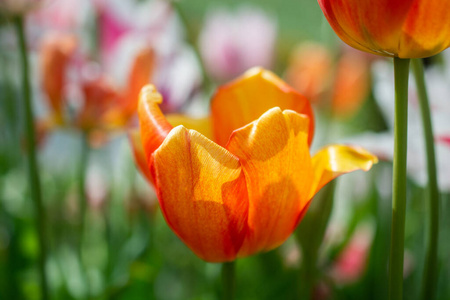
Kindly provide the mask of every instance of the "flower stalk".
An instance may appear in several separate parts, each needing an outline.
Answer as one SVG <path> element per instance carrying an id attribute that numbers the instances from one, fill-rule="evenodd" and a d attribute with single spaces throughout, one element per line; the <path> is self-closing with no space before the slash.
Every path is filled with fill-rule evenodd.
<path id="1" fill-rule="evenodd" d="M 235 298 L 235 261 L 230 261 L 232 262 L 226 262 L 222 264 L 222 274 L 223 294 L 223 300 L 231 300 Z"/>
<path id="2" fill-rule="evenodd" d="M 389 268 L 389 300 L 401 300 L 403 291 L 403 272 L 404 250 L 405 217 L 406 205 L 406 173 L 407 151 L 407 129 L 408 107 L 408 80 L 410 59 L 402 59 L 394 56 L 395 90 L 395 111 L 394 134 L 394 150 L 393 173 L 392 223 Z"/>
<path id="3" fill-rule="evenodd" d="M 412 67 L 416 84 L 420 108 L 425 142 L 427 161 L 428 183 L 429 211 L 428 226 L 427 249 L 424 268 L 422 287 L 421 294 L 421 299 L 434 299 L 437 282 L 438 247 L 439 229 L 439 191 L 437 177 L 435 151 L 432 125 L 429 101 L 425 81 L 423 64 L 420 59 L 412 59 Z"/>
<path id="4" fill-rule="evenodd" d="M 29 76 L 29 66 L 27 54 L 27 47 L 24 26 L 24 20 L 22 16 L 16 16 L 14 19 L 14 24 L 17 34 L 19 44 L 20 58 L 22 66 L 22 87 L 24 106 L 24 117 L 26 136 L 26 147 L 27 155 L 30 190 L 34 208 L 36 229 L 38 233 L 39 253 L 38 270 L 40 279 L 41 293 L 41 299 L 45 300 L 49 299 L 48 282 L 45 267 L 47 259 L 46 228 L 46 219 L 45 212 L 42 200 L 39 172 L 37 162 L 36 143 L 36 139 L 33 108 L 31 100 L 31 88 Z"/>
<path id="5" fill-rule="evenodd" d="M 81 139 L 81 143 L 78 179 L 79 208 L 78 233 L 78 250 L 79 262 L 81 267 L 84 284 L 85 284 L 87 293 L 87 298 L 89 298 L 90 290 L 90 286 L 85 267 L 82 254 L 83 250 L 83 243 L 85 232 L 85 228 L 87 207 L 86 188 L 85 183 L 90 151 L 89 141 L 89 137 L 88 132 L 82 132 Z"/>

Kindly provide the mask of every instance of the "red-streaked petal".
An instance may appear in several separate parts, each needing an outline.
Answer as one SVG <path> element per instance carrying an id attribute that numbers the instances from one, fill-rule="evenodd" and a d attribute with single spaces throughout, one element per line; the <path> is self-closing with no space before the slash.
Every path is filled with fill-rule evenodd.
<path id="1" fill-rule="evenodd" d="M 146 85 L 141 91 L 139 98 L 139 103 L 138 110 L 141 134 L 141 140 L 148 161 L 152 154 L 162 143 L 173 127 L 171 126 L 162 113 L 158 105 L 162 102 L 162 96 L 158 93 L 153 85 Z"/>
<path id="2" fill-rule="evenodd" d="M 428 57 L 436 54 L 444 50 L 450 46 L 450 0 L 415 0 L 409 11 L 403 27 L 403 32 L 399 46 L 399 57 L 404 58 L 411 58 Z"/>
<path id="3" fill-rule="evenodd" d="M 245 179 L 238 159 L 225 149 L 214 143 L 194 130 L 188 130 L 182 126 L 178 126 L 171 131 L 163 143 L 154 153 L 152 157 L 152 172 L 156 181 L 157 193 L 161 208 L 168 224 L 190 249 L 202 259 L 212 262 L 221 262 L 234 260 L 243 242 L 247 229 L 248 202 Z"/>
<path id="4" fill-rule="evenodd" d="M 394 56 L 398 53 L 402 27 L 410 8 L 415 0 L 379 0 L 375 1 L 367 0 L 318 0 L 324 14 L 337 35 L 345 42 L 351 46 L 363 51 L 386 56 Z"/>

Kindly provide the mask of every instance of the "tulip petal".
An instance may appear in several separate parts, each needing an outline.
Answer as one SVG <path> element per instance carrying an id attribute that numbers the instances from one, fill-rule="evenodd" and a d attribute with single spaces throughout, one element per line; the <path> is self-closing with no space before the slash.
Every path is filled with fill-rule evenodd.
<path id="1" fill-rule="evenodd" d="M 367 0 L 318 0 L 320 6 L 333 29 L 344 42 L 357 49 L 371 53 L 388 56 L 396 56 L 398 49 L 398 42 L 401 35 L 401 30 L 410 8 L 415 0 L 379 0 L 375 1 Z"/>
<path id="2" fill-rule="evenodd" d="M 169 123 L 174 127 L 181 125 L 189 129 L 192 129 L 200 133 L 209 139 L 213 138 L 211 121 L 209 117 L 199 118 L 193 118 L 185 115 L 177 114 L 170 114 L 166 116 Z"/>
<path id="3" fill-rule="evenodd" d="M 148 84 L 152 76 L 154 70 L 155 64 L 155 55 L 154 51 L 150 48 L 143 48 L 137 55 L 133 63 L 128 82 L 128 86 L 126 94 L 124 100 L 125 100 L 124 107 L 126 114 L 131 115 L 135 112 L 138 104 L 137 101 L 139 99 L 139 95 L 140 91 L 144 85 Z"/>
<path id="4" fill-rule="evenodd" d="M 69 62 L 76 49 L 77 43 L 75 36 L 69 35 L 49 35 L 43 40 L 40 51 L 40 61 L 42 73 L 42 87 L 48 98 L 49 104 L 53 110 L 55 121 L 62 124 L 63 112 L 64 90 L 66 82 L 66 73 Z"/>
<path id="5" fill-rule="evenodd" d="M 343 174 L 359 170 L 368 171 L 372 166 L 374 164 L 378 162 L 377 157 L 364 149 L 360 147 L 341 145 L 329 145 L 318 151 L 312 158 L 312 162 L 314 170 L 314 188 L 310 197 L 311 198 L 326 184 L 333 179 Z"/>
<path id="6" fill-rule="evenodd" d="M 403 29 L 403 34 L 399 46 L 399 57 L 404 58 L 415 58 L 431 56 L 444 50 L 450 46 L 450 0 L 415 0 L 408 13 L 408 17 L 405 21 Z"/>
<path id="7" fill-rule="evenodd" d="M 141 133 L 141 140 L 148 162 L 152 154 L 162 143 L 172 128 L 173 128 L 163 115 L 158 105 L 162 102 L 162 96 L 158 93 L 153 85 L 146 85 L 141 91 L 139 98 L 139 103 L 138 110 Z"/>
<path id="8" fill-rule="evenodd" d="M 243 242 L 247 229 L 247 222 L 248 200 L 246 188 L 246 182 L 238 159 L 225 149 L 193 130 L 188 130 L 181 125 L 172 130 L 162 144 L 154 153 L 152 157 L 152 172 L 156 181 L 156 189 L 161 208 L 168 224 L 180 238 L 195 253 L 204 260 L 212 262 L 220 262 L 234 260 Z"/>
<path id="9" fill-rule="evenodd" d="M 283 110 L 290 109 L 302 114 L 309 116 L 311 120 L 308 139 L 309 143 L 311 143 L 314 131 L 312 110 L 309 101 L 285 83 L 273 73 L 261 68 L 253 68 L 239 78 L 224 86 L 220 87 L 214 96 L 211 103 L 213 130 L 215 141 L 222 146 L 226 145 L 233 131 L 258 119 L 266 111 L 274 107 L 279 107 Z"/>
<path id="10" fill-rule="evenodd" d="M 239 258 L 261 251 L 265 251 L 275 248 L 285 241 L 293 231 L 297 224 L 308 203 L 310 190 L 313 176 L 308 144 L 309 118 L 292 111 L 286 110 L 282 112 L 279 108 L 273 108 L 264 114 L 256 121 L 244 127 L 233 132 L 226 149 L 238 157 L 245 175 L 249 199 L 248 223 L 249 229 L 244 243 L 239 253 Z"/>

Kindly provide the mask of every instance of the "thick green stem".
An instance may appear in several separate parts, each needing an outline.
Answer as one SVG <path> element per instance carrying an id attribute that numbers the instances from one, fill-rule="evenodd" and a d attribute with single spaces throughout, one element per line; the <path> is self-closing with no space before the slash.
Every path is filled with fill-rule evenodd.
<path id="1" fill-rule="evenodd" d="M 34 206 L 36 229 L 38 233 L 39 251 L 39 261 L 38 265 L 41 287 L 41 299 L 45 300 L 49 299 L 48 284 L 45 267 L 47 258 L 47 254 L 45 212 L 42 200 L 39 173 L 37 162 L 35 129 L 34 124 L 33 109 L 31 101 L 31 88 L 29 78 L 29 67 L 28 62 L 26 41 L 24 29 L 24 22 L 23 17 L 19 16 L 14 18 L 14 23 L 17 33 L 20 51 L 20 55 L 22 66 L 22 86 L 24 106 L 24 118 L 26 134 L 26 147 L 27 151 L 28 167 L 30 190 Z"/>
<path id="2" fill-rule="evenodd" d="M 428 232 L 428 240 L 425 264 L 422 284 L 421 299 L 434 299 L 437 285 L 438 251 L 439 223 L 439 192 L 437 178 L 435 154 L 433 132 L 429 101 L 424 77 L 423 62 L 419 59 L 412 59 L 412 66 L 415 78 L 421 112 L 425 143 L 426 147 L 428 180 L 428 198 L 430 207 L 428 221 L 429 221 Z"/>
<path id="3" fill-rule="evenodd" d="M 407 151 L 407 128 L 408 106 L 408 91 L 409 59 L 402 59 L 395 57 L 394 60 L 395 84 L 395 113 L 394 136 L 393 186 L 392 215 L 391 240 L 389 266 L 389 300 L 402 300 L 403 288 L 403 271 L 404 249 L 405 216 L 406 206 L 406 173 Z"/>
<path id="4" fill-rule="evenodd" d="M 222 268 L 222 274 L 223 294 L 223 299 L 226 300 L 231 300 L 235 298 L 235 262 L 233 261 L 231 262 L 227 262 L 223 263 Z"/>

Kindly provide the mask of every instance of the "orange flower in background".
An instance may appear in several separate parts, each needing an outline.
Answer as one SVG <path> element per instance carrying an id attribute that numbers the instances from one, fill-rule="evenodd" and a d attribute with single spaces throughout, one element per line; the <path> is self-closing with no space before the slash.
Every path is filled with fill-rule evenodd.
<path id="1" fill-rule="evenodd" d="M 320 99 L 329 87 L 331 74 L 330 70 L 333 70 L 333 57 L 326 47 L 316 43 L 306 43 L 296 47 L 292 53 L 289 63 L 289 67 L 286 72 L 286 81 L 290 84 L 298 91 L 307 97 L 311 102 L 315 103 L 320 101 Z"/>
<path id="2" fill-rule="evenodd" d="M 330 24 L 336 33 L 344 42 L 357 49 L 379 55 L 404 58 L 419 58 L 432 56 L 442 51 L 450 46 L 450 0 L 381 0 L 377 1 L 363 0 L 317 0 L 324 14 Z"/>
<path id="3" fill-rule="evenodd" d="M 188 129 L 182 125 L 173 127 L 158 108 L 163 99 L 153 86 L 147 86 L 141 91 L 138 111 L 140 122 L 142 148 L 134 150 L 134 154 L 141 157 L 137 162 L 154 184 L 162 211 L 169 226 L 200 258 L 212 262 L 222 262 L 273 249 L 283 243 L 291 234 L 306 211 L 311 199 L 318 190 L 328 182 L 339 175 L 359 169 L 368 170 L 377 161 L 376 157 L 360 148 L 336 145 L 325 147 L 311 158 L 308 147 L 313 135 L 312 110 L 307 99 L 292 89 L 271 72 L 257 68 L 249 71 L 235 81 L 218 89 L 212 101 L 211 123 L 203 119 L 190 121 L 198 130 Z M 211 139 L 201 133 L 205 128 Z M 135 145 L 140 143 L 134 134 Z"/>
<path id="4" fill-rule="evenodd" d="M 370 90 L 370 67 L 368 59 L 359 53 L 354 53 L 357 51 L 346 51 L 340 58 L 337 64 L 334 83 L 332 88 L 331 99 L 331 105 L 334 115 L 342 117 L 350 116 L 357 112 L 367 97 Z"/>
<path id="5" fill-rule="evenodd" d="M 53 113 L 52 120 L 60 125 L 63 121 L 64 90 L 66 83 L 66 74 L 67 66 L 76 49 L 77 43 L 75 36 L 71 35 L 61 35 L 49 35 L 43 40 L 40 51 L 40 61 L 42 73 L 42 88 L 47 97 L 48 101 Z"/>
<path id="6" fill-rule="evenodd" d="M 101 117 L 105 115 L 112 106 L 117 102 L 118 94 L 111 83 L 104 77 L 100 77 L 93 80 L 87 80 L 82 83 L 83 104 L 78 113 L 76 123 L 78 127 L 85 131 L 89 131 L 103 126 Z"/>
<path id="7" fill-rule="evenodd" d="M 78 61 L 72 61 L 77 47 L 76 39 L 71 35 L 60 34 L 49 36 L 43 41 L 40 53 L 42 80 L 42 87 L 47 97 L 49 105 L 53 115 L 49 123 L 58 124 L 69 123 L 64 113 L 67 98 L 66 93 L 67 85 L 78 88 L 81 96 L 80 103 L 76 107 L 74 125 L 85 131 L 111 129 L 127 125 L 136 112 L 138 96 L 141 88 L 150 81 L 155 65 L 155 52 L 149 47 L 143 47 L 136 55 L 133 60 L 127 81 L 127 85 L 122 89 L 118 89 L 105 75 L 98 72 L 97 67 L 90 67 L 96 63 L 84 61 L 82 57 L 78 57 Z M 66 75 L 69 71 L 76 74 L 77 80 L 69 81 Z"/>
<path id="8" fill-rule="evenodd" d="M 143 86 L 149 83 L 149 79 L 153 77 L 154 69 L 156 64 L 155 59 L 155 53 L 151 47 L 143 47 L 136 55 L 129 74 L 127 85 L 118 97 L 118 101 L 110 111 L 104 117 L 106 123 L 112 126 L 124 126 L 132 117 L 135 113 L 137 109 L 139 94 L 140 91 Z"/>
<path id="9" fill-rule="evenodd" d="M 286 81 L 302 94 L 303 94 L 315 104 L 328 109 L 331 105 L 332 113 L 338 117 L 348 117 L 353 115 L 361 106 L 368 94 L 370 86 L 370 63 L 368 55 L 354 50 L 349 47 L 344 48 L 342 53 L 338 58 L 336 62 L 334 62 L 332 53 L 323 45 L 315 43 L 305 43 L 295 48 L 291 57 L 289 67 L 286 72 Z"/>

